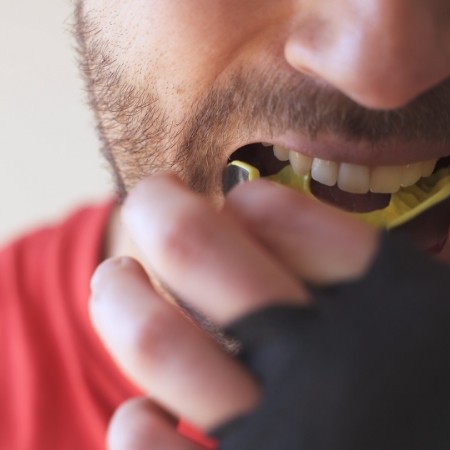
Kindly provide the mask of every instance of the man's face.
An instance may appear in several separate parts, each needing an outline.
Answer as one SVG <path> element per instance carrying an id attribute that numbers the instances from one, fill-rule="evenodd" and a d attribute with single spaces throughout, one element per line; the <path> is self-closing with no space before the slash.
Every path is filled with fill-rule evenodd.
<path id="1" fill-rule="evenodd" d="M 442 157 L 450 154 L 450 0 L 444 0 L 303 0 L 78 0 L 77 29 L 82 61 L 106 156 L 113 166 L 119 192 L 122 196 L 144 176 L 164 168 L 176 171 L 196 190 L 206 193 L 219 202 L 222 196 L 222 171 L 240 148 L 239 157 L 268 172 L 279 166 L 270 148 L 258 144 L 267 143 L 280 148 L 276 153 L 284 160 L 289 150 L 297 172 L 313 171 L 318 193 L 330 185 L 337 185 L 332 193 L 323 193 L 340 206 L 358 205 L 361 210 L 372 210 L 403 183 L 413 184 Z"/>

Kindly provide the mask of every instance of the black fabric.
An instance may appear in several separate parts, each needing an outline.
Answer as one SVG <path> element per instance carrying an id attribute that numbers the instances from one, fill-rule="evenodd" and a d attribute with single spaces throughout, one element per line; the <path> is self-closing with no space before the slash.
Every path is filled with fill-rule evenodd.
<path id="1" fill-rule="evenodd" d="M 267 309 L 248 316 L 230 326 L 228 332 L 242 342 L 243 350 L 240 358 L 260 380 L 264 391 L 262 403 L 254 413 L 236 420 L 213 433 L 221 442 L 221 450 L 436 450 L 450 450 L 450 268 L 428 258 L 403 241 L 384 234 L 377 258 L 367 275 L 359 281 L 314 290 L 313 308 L 280 307 Z"/>

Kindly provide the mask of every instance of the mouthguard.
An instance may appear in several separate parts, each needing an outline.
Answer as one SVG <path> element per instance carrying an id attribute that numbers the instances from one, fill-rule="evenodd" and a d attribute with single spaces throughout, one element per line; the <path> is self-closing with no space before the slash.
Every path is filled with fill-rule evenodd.
<path id="1" fill-rule="evenodd" d="M 389 204 L 385 208 L 366 212 L 351 212 L 351 214 L 379 228 L 388 229 L 393 229 L 410 221 L 437 204 L 450 197 L 450 167 L 444 167 L 428 177 L 420 179 L 415 185 L 402 188 L 391 196 Z M 224 192 L 227 193 L 231 188 L 240 183 L 251 181 L 261 178 L 259 170 L 248 163 L 236 160 L 231 162 L 225 170 L 223 181 Z M 294 189 L 318 201 L 311 191 L 311 175 L 299 176 L 294 173 L 291 166 L 287 166 L 276 174 L 265 178 L 277 183 Z"/>

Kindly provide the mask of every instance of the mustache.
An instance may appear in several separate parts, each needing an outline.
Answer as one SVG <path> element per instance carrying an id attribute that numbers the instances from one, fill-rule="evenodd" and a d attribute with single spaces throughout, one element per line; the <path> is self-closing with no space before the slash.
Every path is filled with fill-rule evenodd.
<path id="1" fill-rule="evenodd" d="M 258 71 L 241 68 L 224 83 L 213 88 L 201 105 L 191 123 L 192 137 L 203 128 L 212 134 L 212 129 L 222 129 L 226 137 L 227 130 L 262 129 L 269 130 L 272 134 L 295 130 L 314 140 L 321 134 L 331 133 L 340 135 L 351 141 L 366 141 L 374 146 L 381 145 L 388 140 L 415 141 L 444 144 L 450 144 L 450 78 L 417 97 L 406 106 L 393 110 L 370 110 L 358 104 L 336 89 L 298 73 L 281 67 L 277 70 L 271 65 L 270 70 Z"/>

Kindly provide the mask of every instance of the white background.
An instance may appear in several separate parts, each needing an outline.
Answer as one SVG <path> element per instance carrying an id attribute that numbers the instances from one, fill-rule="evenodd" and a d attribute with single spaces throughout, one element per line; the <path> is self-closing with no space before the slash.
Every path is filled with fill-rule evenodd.
<path id="1" fill-rule="evenodd" d="M 105 198 L 111 193 L 112 185 L 106 164 L 100 155 L 98 142 L 95 134 L 93 118 L 86 104 L 81 78 L 78 72 L 73 40 L 70 33 L 72 4 L 70 0 L 0 0 L 0 245 L 26 230 L 62 217 L 78 205 Z"/>

